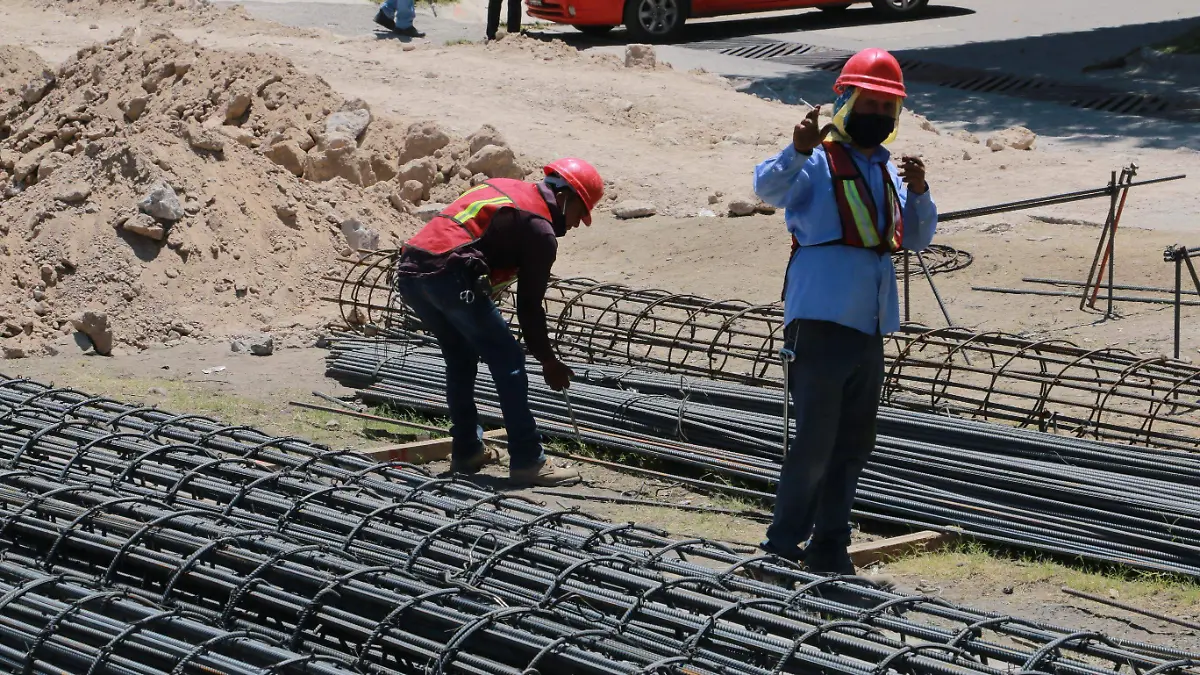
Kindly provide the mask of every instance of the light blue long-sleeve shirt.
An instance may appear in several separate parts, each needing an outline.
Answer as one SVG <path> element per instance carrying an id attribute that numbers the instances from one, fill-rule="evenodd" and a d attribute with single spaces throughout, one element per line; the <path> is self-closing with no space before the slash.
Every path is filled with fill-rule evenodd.
<path id="1" fill-rule="evenodd" d="M 804 319 L 832 321 L 868 334 L 896 332 L 900 326 L 896 273 L 890 255 L 880 255 L 872 250 L 842 245 L 815 246 L 842 238 L 842 230 L 828 160 L 823 148 L 817 147 L 811 155 L 800 154 L 790 143 L 783 151 L 759 164 L 755 170 L 754 191 L 764 202 L 784 209 L 787 228 L 801 245 L 788 266 L 785 294 L 785 321 Z M 884 164 L 901 200 L 904 221 L 903 248 L 920 252 L 930 244 L 936 231 L 937 210 L 929 191 L 911 195 L 901 180 L 887 150 L 881 147 L 868 158 L 850 146 L 845 147 L 865 178 L 876 204 L 880 228 L 886 227 L 887 220 L 884 207 L 885 186 L 878 165 Z"/>

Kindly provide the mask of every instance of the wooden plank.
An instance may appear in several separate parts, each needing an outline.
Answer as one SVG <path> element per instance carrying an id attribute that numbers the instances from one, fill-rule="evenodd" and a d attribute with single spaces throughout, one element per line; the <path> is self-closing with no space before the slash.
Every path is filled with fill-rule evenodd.
<path id="1" fill-rule="evenodd" d="M 362 450 L 361 454 L 368 458 L 381 462 L 392 461 L 398 461 L 421 464 L 448 458 L 451 454 L 452 440 L 449 436 L 426 440 Z M 506 438 L 506 431 L 501 429 L 484 432 L 483 436 L 485 440 L 494 440 Z"/>
<path id="2" fill-rule="evenodd" d="M 913 552 L 923 552 L 935 550 L 947 544 L 954 536 L 950 534 L 930 531 L 919 532 L 880 540 L 872 542 L 867 542 L 851 545 L 848 550 L 853 561 L 857 567 L 865 567 L 872 564 Z"/>

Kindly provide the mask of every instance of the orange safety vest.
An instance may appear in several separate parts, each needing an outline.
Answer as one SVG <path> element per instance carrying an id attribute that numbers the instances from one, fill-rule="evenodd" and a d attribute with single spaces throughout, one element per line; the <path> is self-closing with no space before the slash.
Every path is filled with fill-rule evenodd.
<path id="1" fill-rule="evenodd" d="M 467 191 L 433 218 L 403 246 L 436 256 L 446 254 L 476 242 L 485 234 L 495 214 L 502 209 L 511 208 L 532 213 L 549 221 L 554 221 L 549 207 L 536 184 L 510 179 L 491 179 Z M 493 269 L 488 272 L 494 296 L 516 281 L 518 269 Z"/>
<path id="2" fill-rule="evenodd" d="M 822 144 L 828 159 L 835 197 L 841 223 L 842 235 L 840 239 L 816 245 L 839 244 L 873 250 L 881 254 L 894 252 L 901 249 L 903 241 L 903 218 L 899 197 L 885 165 L 880 165 L 885 187 L 885 210 L 888 220 L 884 235 L 880 236 L 877 217 L 877 209 L 863 175 L 845 148 L 839 143 L 825 140 Z M 793 234 L 791 238 L 791 256 L 801 247 Z M 783 298 L 786 294 L 786 272 L 785 283 Z"/>

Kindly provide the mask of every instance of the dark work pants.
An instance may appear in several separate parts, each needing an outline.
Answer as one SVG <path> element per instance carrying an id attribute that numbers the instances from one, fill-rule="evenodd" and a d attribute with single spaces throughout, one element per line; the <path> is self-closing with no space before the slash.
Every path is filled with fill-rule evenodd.
<path id="1" fill-rule="evenodd" d="M 795 435 L 785 459 L 777 489 L 773 521 L 767 531 L 767 541 L 775 551 L 792 551 L 812 536 L 808 552 L 845 550 L 850 542 L 850 516 L 854 501 L 857 482 L 874 448 L 879 397 L 883 379 L 883 336 L 869 335 L 829 321 L 795 320 L 785 329 L 785 339 L 797 356 L 789 369 L 789 385 L 792 397 Z"/>
<path id="2" fill-rule="evenodd" d="M 522 9 L 521 0 L 507 0 L 507 33 L 514 34 L 521 31 Z M 502 0 L 489 0 L 486 28 L 486 39 L 494 39 L 499 26 Z"/>
<path id="3" fill-rule="evenodd" d="M 422 277 L 405 277 L 398 280 L 397 287 L 405 302 L 437 339 L 446 363 L 446 399 L 451 423 L 452 459 L 462 462 L 484 451 L 474 394 L 477 365 L 481 359 L 488 367 L 497 392 L 506 430 L 511 469 L 524 469 L 541 465 L 545 458 L 528 400 L 528 384 L 524 352 L 490 298 L 476 293 L 467 273 L 458 269 L 448 269 L 438 274 Z"/>

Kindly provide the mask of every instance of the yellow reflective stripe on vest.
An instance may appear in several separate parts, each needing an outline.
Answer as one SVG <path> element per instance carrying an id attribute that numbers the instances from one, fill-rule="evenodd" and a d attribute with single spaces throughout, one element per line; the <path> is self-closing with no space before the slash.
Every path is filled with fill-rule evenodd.
<path id="1" fill-rule="evenodd" d="M 868 207 L 859 192 L 856 184 L 852 181 L 845 181 L 846 198 L 854 217 L 856 229 L 858 230 L 860 238 L 866 248 L 874 248 L 880 244 L 879 234 L 876 230 Z"/>
<path id="2" fill-rule="evenodd" d="M 453 220 L 458 223 L 461 224 L 476 217 L 483 208 L 494 205 L 497 206 L 513 204 L 512 200 L 505 196 L 499 196 L 493 198 L 475 201 L 470 204 L 462 211 L 454 216 Z"/>

